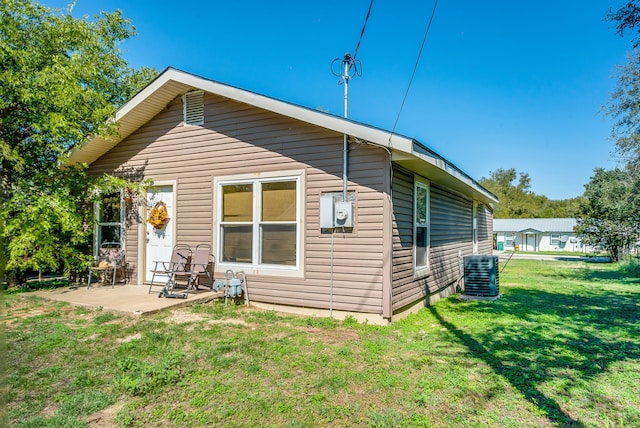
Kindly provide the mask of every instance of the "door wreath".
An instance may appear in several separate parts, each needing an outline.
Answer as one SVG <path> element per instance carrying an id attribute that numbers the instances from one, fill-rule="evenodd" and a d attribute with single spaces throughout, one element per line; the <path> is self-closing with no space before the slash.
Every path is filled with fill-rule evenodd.
<path id="1" fill-rule="evenodd" d="M 156 229 L 162 229 L 165 225 L 168 220 L 168 215 L 165 202 L 159 201 L 154 206 L 150 211 L 147 221 L 150 224 Z"/>

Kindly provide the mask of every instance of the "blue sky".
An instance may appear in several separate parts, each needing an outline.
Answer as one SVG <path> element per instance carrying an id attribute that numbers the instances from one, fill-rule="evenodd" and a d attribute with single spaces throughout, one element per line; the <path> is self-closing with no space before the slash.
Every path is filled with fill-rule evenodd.
<path id="1" fill-rule="evenodd" d="M 418 139 L 477 179 L 488 176 L 492 170 L 514 168 L 531 176 L 532 191 L 555 200 L 580 196 L 595 167 L 614 168 L 613 143 L 609 138 L 612 120 L 600 113 L 615 85 L 616 65 L 623 64 L 631 42 L 616 35 L 612 24 L 603 21 L 609 7 L 617 8 L 623 1 L 576 0 L 523 2 L 513 1 L 440 0 L 411 89 L 396 128 L 396 132 Z M 132 67 L 149 66 L 160 69 L 171 66 L 228 84 L 312 108 L 321 108 L 337 115 L 343 115 L 343 88 L 330 70 L 331 61 L 355 50 L 370 1 L 194 1 L 170 2 L 161 0 L 101 1 L 77 0 L 72 13 L 77 17 L 120 8 L 137 29 L 139 35 L 120 46 Z M 363 67 L 363 76 L 352 79 L 349 85 L 349 118 L 391 131 L 395 123 L 434 3 L 429 0 L 376 0 L 357 56 Z M 41 1 L 48 7 L 66 7 L 69 1 Z"/>

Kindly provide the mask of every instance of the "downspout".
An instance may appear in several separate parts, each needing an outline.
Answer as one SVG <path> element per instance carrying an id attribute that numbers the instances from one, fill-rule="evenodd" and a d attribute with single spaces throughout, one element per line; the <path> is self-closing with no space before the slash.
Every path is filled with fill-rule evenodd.
<path id="1" fill-rule="evenodd" d="M 348 180 L 347 172 L 348 166 L 348 138 L 347 134 L 344 134 L 343 145 L 343 201 L 346 202 L 348 201 L 348 194 L 347 190 Z"/>

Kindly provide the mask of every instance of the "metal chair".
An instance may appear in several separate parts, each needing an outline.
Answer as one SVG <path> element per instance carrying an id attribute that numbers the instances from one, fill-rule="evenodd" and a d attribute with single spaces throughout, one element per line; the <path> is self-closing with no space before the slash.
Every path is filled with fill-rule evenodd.
<path id="1" fill-rule="evenodd" d="M 155 265 L 153 269 L 151 269 L 152 277 L 149 289 L 149 293 L 151 293 L 156 275 L 161 275 L 165 277 L 165 282 L 161 285 L 165 286 L 166 280 L 168 280 L 172 272 L 181 270 L 185 272 L 188 268 L 192 253 L 190 246 L 186 244 L 176 244 L 173 249 L 171 257 L 169 261 L 153 261 Z"/>
<path id="2" fill-rule="evenodd" d="M 127 282 L 127 274 L 124 249 L 116 242 L 105 242 L 100 247 L 98 255 L 94 260 L 89 268 L 87 288 L 92 288 L 91 281 L 93 272 L 100 273 L 104 279 L 110 272 L 111 276 L 112 289 L 115 286 L 116 278 L 119 271 L 125 283 Z"/>
<path id="3" fill-rule="evenodd" d="M 169 274 L 169 278 L 159 297 L 183 298 L 187 298 L 190 291 L 197 290 L 199 281 L 201 277 L 207 278 L 209 288 L 213 291 L 213 282 L 212 275 L 215 265 L 215 259 L 211 252 L 211 246 L 208 244 L 197 245 L 189 263 L 187 269 L 178 269 L 173 271 Z M 183 282 L 185 289 L 185 293 L 174 293 L 175 288 L 180 286 L 178 280 Z"/>

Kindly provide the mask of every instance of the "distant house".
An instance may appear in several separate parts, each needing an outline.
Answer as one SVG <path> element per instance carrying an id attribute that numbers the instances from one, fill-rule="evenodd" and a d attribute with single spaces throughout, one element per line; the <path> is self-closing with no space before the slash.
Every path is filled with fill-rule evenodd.
<path id="1" fill-rule="evenodd" d="M 386 323 L 457 290 L 464 255 L 492 253 L 493 206 L 498 199 L 461 170 L 415 139 L 220 83 L 169 67 L 116 113 L 119 136 L 93 139 L 71 154 L 70 163 L 88 163 L 90 174 L 117 173 L 132 177 L 153 179 L 154 185 L 145 196 L 145 205 L 137 208 L 124 192 L 118 209 L 112 197 L 108 210 L 97 210 L 96 246 L 107 240 L 123 243 L 132 277 L 137 284 L 149 282 L 154 260 L 168 259 L 174 244 L 210 243 L 216 259 L 215 278 L 223 278 L 227 269 L 242 270 L 247 274 L 251 304 L 273 309 L 343 317 L 348 314 L 374 322 Z M 160 230 L 145 221 L 156 201 L 164 202 L 169 220 Z"/>
<path id="2" fill-rule="evenodd" d="M 493 229 L 497 250 L 544 251 L 566 251 L 570 252 L 587 250 L 573 231 L 578 221 L 574 218 L 538 218 L 520 219 L 493 219 Z"/>

